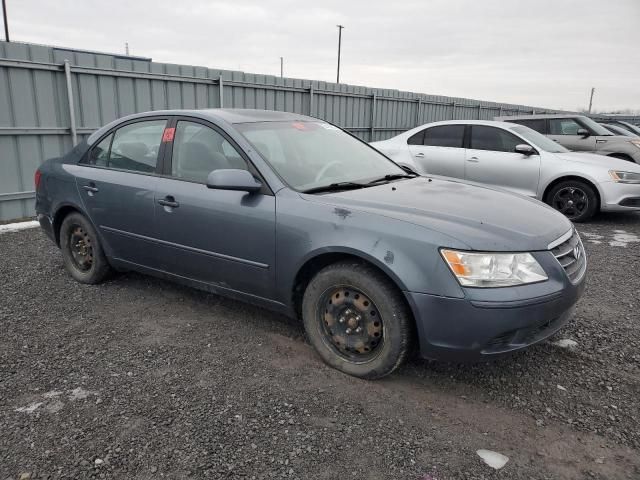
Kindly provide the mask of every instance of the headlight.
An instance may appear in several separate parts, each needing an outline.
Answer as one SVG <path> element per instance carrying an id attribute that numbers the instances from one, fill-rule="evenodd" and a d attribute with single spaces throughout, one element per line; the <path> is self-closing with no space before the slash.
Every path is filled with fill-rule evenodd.
<path id="1" fill-rule="evenodd" d="M 640 140 L 631 140 L 630 143 L 631 143 L 637 147 L 640 148 Z"/>
<path id="2" fill-rule="evenodd" d="M 609 173 L 612 178 L 615 182 L 621 183 L 636 184 L 640 184 L 640 173 L 620 171 L 610 170 Z"/>
<path id="3" fill-rule="evenodd" d="M 477 287 L 500 287 L 527 284 L 543 281 L 548 279 L 547 275 L 539 264 L 530 253 L 474 253 L 442 249 L 441 254 L 462 286 Z"/>

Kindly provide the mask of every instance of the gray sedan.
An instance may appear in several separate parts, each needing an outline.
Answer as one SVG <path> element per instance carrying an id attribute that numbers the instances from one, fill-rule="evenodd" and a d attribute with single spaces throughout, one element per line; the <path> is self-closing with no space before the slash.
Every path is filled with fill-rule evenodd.
<path id="1" fill-rule="evenodd" d="M 442 175 L 501 188 L 546 202 L 573 221 L 580 222 L 588 220 L 598 211 L 640 211 L 640 165 L 621 159 L 583 152 L 572 152 L 543 135 L 523 125 L 505 122 L 468 120 L 436 122 L 412 129 L 388 140 L 371 144 L 398 163 L 423 174 Z"/>
<path id="2" fill-rule="evenodd" d="M 580 238 L 566 218 L 538 202 L 523 197 L 459 182 L 418 176 L 402 168 L 360 140 L 326 122 L 296 114 L 248 110 L 205 110 L 197 111 L 161 111 L 129 116 L 103 127 L 63 157 L 47 161 L 36 173 L 36 208 L 41 227 L 61 249 L 65 266 L 77 281 L 96 285 L 114 271 L 135 270 L 256 304 L 303 320 L 310 342 L 328 365 L 361 378 L 378 378 L 390 373 L 405 359 L 416 339 L 423 357 L 439 359 L 484 359 L 526 347 L 550 336 L 565 324 L 585 286 L 586 258 Z"/>

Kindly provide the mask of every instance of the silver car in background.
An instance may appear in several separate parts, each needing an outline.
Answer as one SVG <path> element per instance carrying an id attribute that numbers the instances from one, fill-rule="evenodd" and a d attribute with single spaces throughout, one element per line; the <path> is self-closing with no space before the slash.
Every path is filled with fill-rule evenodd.
<path id="1" fill-rule="evenodd" d="M 640 163 L 640 139 L 631 138 L 625 135 L 614 134 L 587 116 L 574 114 L 546 114 L 544 115 L 527 115 L 496 117 L 495 120 L 516 123 L 526 126 L 550 138 L 570 150 L 596 153 L 602 155 Z"/>
<path id="2" fill-rule="evenodd" d="M 489 185 L 538 199 L 548 204 L 575 222 L 586 221 L 598 211 L 640 211 L 640 165 L 623 160 L 589 153 L 571 152 L 556 142 L 527 127 L 513 123 L 469 120 L 436 122 L 417 127 L 385 141 L 371 143 L 375 148 L 384 153 L 397 163 L 423 174 L 446 176 Z"/>

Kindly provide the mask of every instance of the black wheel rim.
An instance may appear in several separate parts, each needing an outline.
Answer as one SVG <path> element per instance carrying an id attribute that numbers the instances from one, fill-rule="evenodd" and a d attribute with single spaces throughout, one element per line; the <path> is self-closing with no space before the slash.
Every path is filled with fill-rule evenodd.
<path id="1" fill-rule="evenodd" d="M 552 201 L 552 206 L 570 219 L 578 218 L 589 208 L 589 200 L 585 191 L 577 187 L 564 187 L 555 194 Z"/>
<path id="2" fill-rule="evenodd" d="M 370 361 L 380 353 L 384 342 L 384 332 L 383 319 L 375 305 L 368 296 L 358 289 L 350 286 L 342 286 L 329 289 L 320 297 L 318 304 L 318 321 L 321 327 L 324 343 L 343 359 L 353 363 L 365 363 Z"/>
<path id="3" fill-rule="evenodd" d="M 80 225 L 74 225 L 71 230 L 69 237 L 69 248 L 74 265 L 79 270 L 85 272 L 91 270 L 93 263 L 93 252 L 91 239 L 88 233 Z"/>

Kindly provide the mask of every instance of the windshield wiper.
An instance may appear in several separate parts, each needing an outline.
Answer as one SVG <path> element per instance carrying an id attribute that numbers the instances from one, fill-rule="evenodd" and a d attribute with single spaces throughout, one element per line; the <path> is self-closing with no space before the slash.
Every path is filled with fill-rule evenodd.
<path id="1" fill-rule="evenodd" d="M 380 183 L 381 182 L 388 181 L 405 178 L 414 178 L 419 175 L 415 174 L 406 173 L 404 174 L 388 174 L 383 177 L 382 177 L 369 181 L 368 184 Z"/>
<path id="2" fill-rule="evenodd" d="M 356 182 L 345 181 L 343 182 L 339 182 L 328 185 L 315 187 L 302 191 L 302 193 L 314 193 L 334 191 L 355 189 L 364 188 L 368 186 L 367 184 L 356 183 Z"/>

